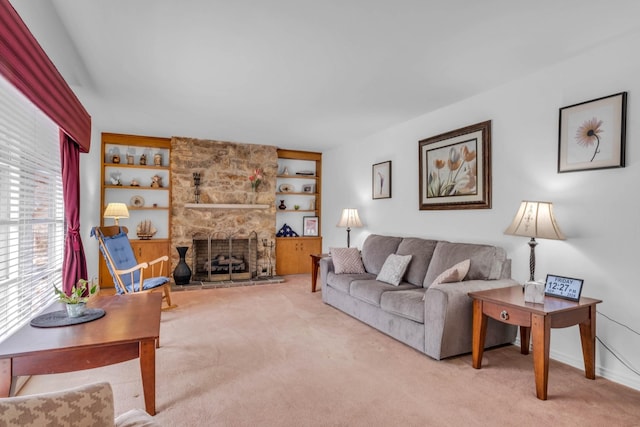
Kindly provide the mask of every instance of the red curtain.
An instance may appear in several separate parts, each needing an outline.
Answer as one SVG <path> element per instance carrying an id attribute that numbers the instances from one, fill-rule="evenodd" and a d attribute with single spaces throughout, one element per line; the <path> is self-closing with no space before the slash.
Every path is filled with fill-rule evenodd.
<path id="1" fill-rule="evenodd" d="M 81 278 L 88 279 L 87 272 L 86 260 L 79 230 L 80 226 L 80 209 L 79 146 L 65 133 L 60 130 L 60 146 L 62 170 L 63 192 L 66 228 L 64 256 L 62 270 L 64 291 L 69 294 L 73 285 Z"/>
<path id="2" fill-rule="evenodd" d="M 17 88 L 77 143 L 83 152 L 89 152 L 91 135 L 91 118 L 75 95 L 19 16 L 8 0 L 0 0 L 0 73 Z"/>

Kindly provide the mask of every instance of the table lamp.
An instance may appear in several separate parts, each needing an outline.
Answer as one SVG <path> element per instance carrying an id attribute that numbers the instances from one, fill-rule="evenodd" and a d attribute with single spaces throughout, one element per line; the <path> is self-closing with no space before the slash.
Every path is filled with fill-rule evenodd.
<path id="1" fill-rule="evenodd" d="M 109 203 L 107 207 L 104 212 L 103 217 L 106 218 L 114 218 L 115 222 L 115 225 L 119 225 L 119 218 L 129 218 L 129 214 L 128 209 L 125 203 Z"/>
<path id="2" fill-rule="evenodd" d="M 350 235 L 351 227 L 363 227 L 362 223 L 359 217 L 357 209 L 353 208 L 344 208 L 341 217 L 337 225 L 339 227 L 346 227 L 347 231 L 347 247 L 350 247 Z"/>
<path id="3" fill-rule="evenodd" d="M 530 250 L 530 281 L 534 281 L 535 265 L 535 246 L 537 245 L 536 238 L 540 238 L 558 240 L 564 240 L 566 236 L 560 231 L 553 213 L 553 206 L 551 202 L 529 201 L 522 201 L 520 207 L 511 224 L 504 233 L 510 235 L 523 236 L 531 238 L 529 242 Z"/>

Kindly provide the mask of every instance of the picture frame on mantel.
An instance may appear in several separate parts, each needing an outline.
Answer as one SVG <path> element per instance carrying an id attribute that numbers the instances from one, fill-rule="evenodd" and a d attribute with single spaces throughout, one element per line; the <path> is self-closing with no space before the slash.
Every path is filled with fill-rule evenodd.
<path id="1" fill-rule="evenodd" d="M 372 199 L 383 199 L 392 197 L 391 176 L 391 160 L 372 165 Z"/>
<path id="2" fill-rule="evenodd" d="M 558 173 L 601 169 L 625 167 L 626 114 L 627 92 L 622 92 L 616 94 L 560 108 L 559 123 Z"/>
<path id="3" fill-rule="evenodd" d="M 419 141 L 419 210 L 491 209 L 491 121 L 489 120 L 435 136 Z"/>

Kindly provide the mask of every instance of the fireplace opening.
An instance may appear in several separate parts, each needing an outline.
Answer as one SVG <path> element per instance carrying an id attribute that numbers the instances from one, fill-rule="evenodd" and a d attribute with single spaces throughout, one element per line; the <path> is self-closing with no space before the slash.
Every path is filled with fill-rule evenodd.
<path id="1" fill-rule="evenodd" d="M 193 237 L 193 253 L 192 280 L 207 282 L 212 282 L 240 280 L 249 280 L 257 276 L 258 255 L 257 240 L 257 233 L 251 232 L 248 237 L 239 237 L 232 235 L 222 238 L 218 236 L 203 236 L 199 235 Z"/>

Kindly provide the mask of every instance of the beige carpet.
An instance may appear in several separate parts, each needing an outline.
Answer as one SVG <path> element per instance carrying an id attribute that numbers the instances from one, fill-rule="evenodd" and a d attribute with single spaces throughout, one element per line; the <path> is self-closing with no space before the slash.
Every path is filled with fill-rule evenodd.
<path id="1" fill-rule="evenodd" d="M 173 297 L 179 308 L 162 314 L 161 347 L 157 353 L 157 421 L 166 426 L 469 426 L 477 425 L 640 426 L 640 392 L 603 379 L 587 380 L 580 370 L 552 361 L 549 376 L 549 401 L 536 399 L 531 355 L 521 356 L 517 347 L 509 346 L 485 352 L 483 370 L 472 369 L 470 355 L 435 361 L 322 303 L 320 292 L 310 293 L 309 275 L 288 276 L 282 284 L 174 292 Z M 136 360 L 117 365 L 74 373 L 33 377 L 22 390 L 21 394 L 60 389 L 98 380 L 106 380 L 113 384 L 117 414 L 136 407 L 144 408 L 138 364 Z"/>

